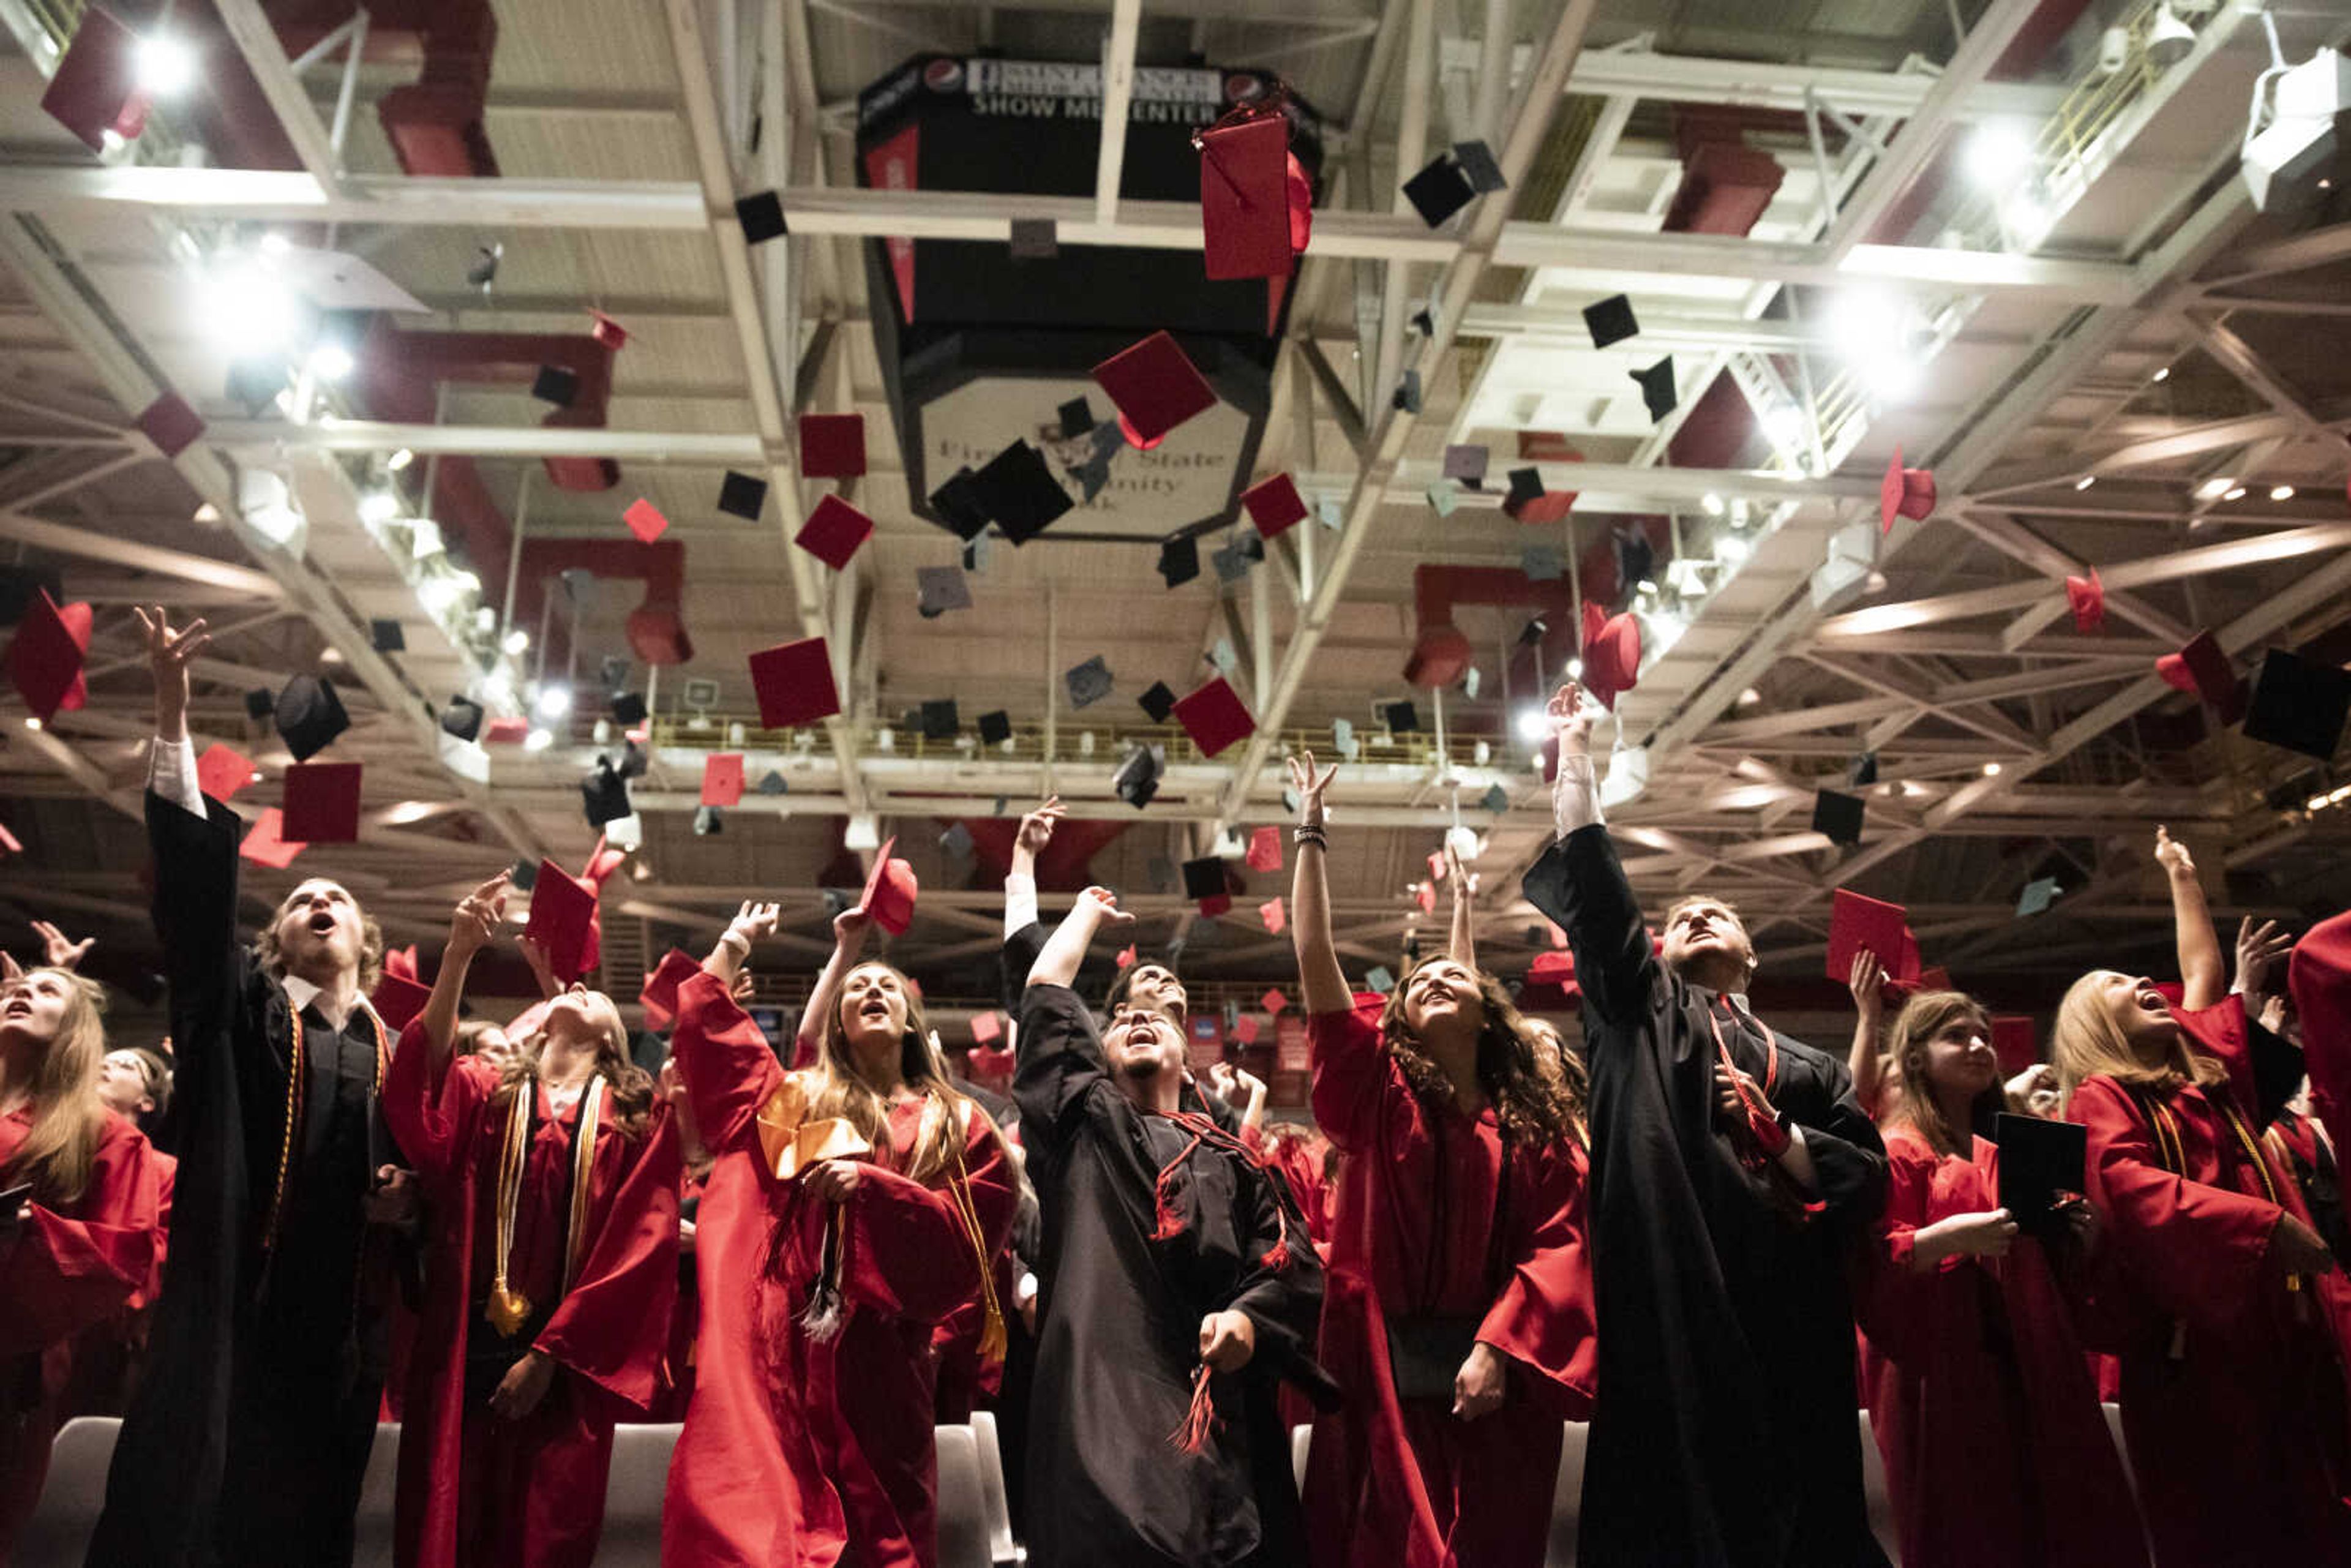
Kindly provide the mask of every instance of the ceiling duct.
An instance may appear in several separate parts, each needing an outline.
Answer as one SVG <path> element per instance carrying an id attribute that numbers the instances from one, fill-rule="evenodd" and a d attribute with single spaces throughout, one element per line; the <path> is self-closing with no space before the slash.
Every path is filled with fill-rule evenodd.
<path id="1" fill-rule="evenodd" d="M 418 80 L 385 94 L 376 105 L 380 123 L 402 171 L 411 176 L 496 177 L 501 172 L 483 121 L 498 29 L 489 0 L 375 0 L 369 5 L 365 58 L 371 64 L 420 62 Z M 289 56 L 298 56 L 350 17 L 349 0 L 298 0 L 271 6 L 276 29 Z"/>

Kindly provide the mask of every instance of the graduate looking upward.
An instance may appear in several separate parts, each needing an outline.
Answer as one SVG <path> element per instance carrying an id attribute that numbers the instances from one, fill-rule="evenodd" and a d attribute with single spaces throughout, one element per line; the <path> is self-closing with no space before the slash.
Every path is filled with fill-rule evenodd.
<path id="1" fill-rule="evenodd" d="M 1549 704 L 1560 756 L 1553 801 L 1558 838 L 1523 880 L 1527 897 L 1567 934 L 1583 1000 L 1584 1057 L 1590 1077 L 1592 1250 L 1598 1314 L 1600 1389 L 1584 1472 L 1580 1561 L 1588 1568 L 1642 1563 L 1757 1568 L 1833 1568 L 1885 1562 L 1866 1523 L 1855 1407 L 1853 1315 L 1845 1273 L 1883 1200 L 1886 1166 L 1878 1134 L 1855 1101 L 1841 1061 L 1770 1030 L 1744 1005 L 1754 947 L 1735 911 L 1718 898 L 1685 898 L 1671 910 L 1657 956 L 1602 817 L 1589 744 L 1593 716 L 1571 682 Z"/>

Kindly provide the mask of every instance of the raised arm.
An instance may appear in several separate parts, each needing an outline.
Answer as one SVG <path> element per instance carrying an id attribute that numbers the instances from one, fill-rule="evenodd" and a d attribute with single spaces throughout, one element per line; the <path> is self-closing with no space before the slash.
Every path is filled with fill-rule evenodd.
<path id="1" fill-rule="evenodd" d="M 2202 887 L 2187 847 L 2171 839 L 2166 828 L 2158 826 L 2154 855 L 2167 874 L 2174 914 L 2179 967 L 2183 986 L 2183 1006 L 2192 1010 L 2216 1006 L 2229 990 L 2225 962 Z"/>
<path id="2" fill-rule="evenodd" d="M 502 871 L 465 896 L 453 912 L 449 936 L 434 987 L 417 1019 L 419 1028 L 413 1034 L 430 1048 L 431 1080 L 437 1081 L 454 1049 L 458 1017 L 470 965 L 478 953 L 493 940 L 505 916 L 508 873 Z"/>
<path id="3" fill-rule="evenodd" d="M 1043 946 L 1029 971 L 1027 985 L 1031 988 L 1042 985 L 1067 987 L 1073 983 L 1096 931 L 1102 925 L 1127 926 L 1135 923 L 1135 916 L 1116 907 L 1116 894 L 1097 885 L 1085 890 Z"/>
<path id="4" fill-rule="evenodd" d="M 1004 946 L 1000 955 L 999 987 L 1004 1008 L 1017 1014 L 1029 973 L 1045 938 L 1039 923 L 1038 891 L 1035 877 L 1036 858 L 1049 843 L 1063 810 L 1056 794 L 1020 819 L 1005 882 Z"/>
<path id="5" fill-rule="evenodd" d="M 1630 1019 L 1646 1006 L 1657 969 L 1652 946 L 1638 905 L 1605 831 L 1589 747 L 1593 715 L 1573 682 L 1562 685 L 1548 704 L 1548 716 L 1560 747 L 1553 800 L 1557 841 L 1525 875 L 1521 889 L 1538 909 L 1568 935 L 1588 1017 L 1612 1022 Z"/>
<path id="6" fill-rule="evenodd" d="M 1352 995 L 1336 954 L 1329 906 L 1325 869 L 1324 796 L 1336 773 L 1337 764 L 1318 773 L 1311 752 L 1287 760 L 1290 781 L 1301 798 L 1301 821 L 1295 834 L 1296 848 L 1290 923 L 1304 1003 L 1310 1016 L 1345 1011 L 1352 1004 Z"/>
<path id="7" fill-rule="evenodd" d="M 871 919 L 862 905 L 842 911 L 833 921 L 835 946 L 814 984 L 800 1016 L 793 1061 L 795 1067 L 813 1062 L 825 1025 L 838 1000 L 841 987 L 849 970 L 858 963 Z M 731 988 L 736 978 L 736 969 L 730 968 L 726 976 Z M 773 911 L 777 905 L 745 905 L 746 909 L 762 908 Z"/>
<path id="8" fill-rule="evenodd" d="M 1474 929 L 1474 900 L 1477 890 L 1477 877 L 1465 869 L 1449 835 L 1443 852 L 1452 894 L 1448 950 L 1449 958 L 1472 970 L 1476 969 Z"/>
<path id="9" fill-rule="evenodd" d="M 190 668 L 194 657 L 210 643 L 205 621 L 200 618 L 174 632 L 163 606 L 133 607 L 142 631 L 154 682 L 154 746 L 151 767 L 151 789 L 161 798 L 200 818 L 206 814 L 185 718 L 190 700 Z"/>
<path id="10" fill-rule="evenodd" d="M 1856 1008 L 1856 1022 L 1848 1064 L 1857 1102 L 1873 1121 L 1881 1117 L 1884 1080 L 1881 1036 L 1883 1019 L 1883 988 L 1888 977 L 1876 956 L 1865 948 L 1855 952 L 1848 985 Z"/>

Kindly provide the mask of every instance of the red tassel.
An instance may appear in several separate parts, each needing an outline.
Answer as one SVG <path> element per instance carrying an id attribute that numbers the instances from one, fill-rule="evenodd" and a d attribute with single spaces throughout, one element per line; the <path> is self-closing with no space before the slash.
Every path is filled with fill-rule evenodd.
<path id="1" fill-rule="evenodd" d="M 1270 1270 L 1279 1271 L 1288 1267 L 1290 1261 L 1290 1254 L 1287 1245 L 1287 1226 L 1285 1221 L 1282 1232 L 1272 1248 L 1263 1254 L 1260 1260 L 1262 1266 Z"/>
<path id="2" fill-rule="evenodd" d="M 1194 1454 L 1201 1453 L 1223 1425 L 1214 1407 L 1210 1368 L 1204 1364 L 1196 1370 L 1193 1392 L 1186 1420 L 1168 1438 L 1180 1452 Z"/>
<path id="3" fill-rule="evenodd" d="M 1165 1240 L 1181 1234 L 1184 1228 L 1184 1221 L 1172 1207 L 1173 1186 L 1176 1176 L 1203 1142 L 1203 1134 L 1196 1130 L 1190 1141 L 1158 1174 L 1155 1183 L 1155 1226 L 1152 1239 Z"/>

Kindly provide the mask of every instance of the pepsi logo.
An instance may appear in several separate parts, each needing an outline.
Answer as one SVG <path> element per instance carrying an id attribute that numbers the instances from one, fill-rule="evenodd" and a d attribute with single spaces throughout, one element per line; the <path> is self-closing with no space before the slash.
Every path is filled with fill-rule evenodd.
<path id="1" fill-rule="evenodd" d="M 935 92 L 954 92 L 963 86 L 965 73 L 963 64 L 957 59 L 943 57 L 932 60 L 924 69 L 923 79 L 925 87 Z"/>

